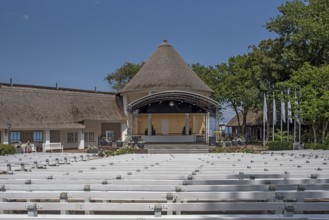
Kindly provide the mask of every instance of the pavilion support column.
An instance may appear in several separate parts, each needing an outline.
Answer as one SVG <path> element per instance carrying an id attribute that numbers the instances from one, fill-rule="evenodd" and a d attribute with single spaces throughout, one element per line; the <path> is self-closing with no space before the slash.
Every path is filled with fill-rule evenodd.
<path id="1" fill-rule="evenodd" d="M 45 143 L 48 144 L 50 143 L 50 130 L 45 130 Z"/>
<path id="2" fill-rule="evenodd" d="M 84 136 L 84 129 L 80 129 L 79 133 L 78 134 L 78 142 L 79 144 L 78 149 L 84 149 L 85 145 Z"/>
<path id="3" fill-rule="evenodd" d="M 128 141 L 128 135 L 129 137 L 128 133 L 129 127 L 127 126 L 129 126 L 127 122 L 122 122 L 121 125 L 121 137 L 120 135 L 119 139 L 124 141 Z"/>
<path id="4" fill-rule="evenodd" d="M 189 115 L 190 117 L 189 113 L 186 113 L 185 116 L 185 135 L 189 135 L 190 125 L 190 119 Z"/>
<path id="5" fill-rule="evenodd" d="M 208 111 L 206 114 L 206 142 L 209 143 L 210 129 L 210 114 Z"/>
<path id="6" fill-rule="evenodd" d="M 128 113 L 127 109 L 128 107 L 128 100 L 127 95 L 123 95 L 123 107 L 124 113 L 127 117 Z"/>
<path id="7" fill-rule="evenodd" d="M 127 133 L 129 141 L 133 140 L 132 139 L 132 138 L 134 131 L 133 132 L 134 128 L 134 116 L 132 112 L 129 112 L 128 115 L 128 131 Z"/>
<path id="8" fill-rule="evenodd" d="M 151 136 L 152 134 L 152 114 L 148 114 L 148 136 Z"/>
<path id="9" fill-rule="evenodd" d="M 130 133 L 131 137 L 134 135 L 134 124 L 135 118 L 133 114 L 130 115 L 132 115 L 131 118 L 131 135 Z"/>

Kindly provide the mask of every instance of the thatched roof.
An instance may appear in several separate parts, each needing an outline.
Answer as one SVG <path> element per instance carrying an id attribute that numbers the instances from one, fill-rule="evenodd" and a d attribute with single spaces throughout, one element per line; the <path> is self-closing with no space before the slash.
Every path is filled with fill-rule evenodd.
<path id="1" fill-rule="evenodd" d="M 247 119 L 246 126 L 257 126 L 262 125 L 262 112 L 248 111 L 247 115 Z M 235 127 L 239 126 L 237 116 L 234 116 L 227 124 L 226 126 L 231 127 Z M 243 122 L 242 113 L 239 113 L 240 123 L 242 124 Z"/>
<path id="2" fill-rule="evenodd" d="M 85 91 L 65 89 L 59 89 L 47 87 L 28 86 L 0 84 L 0 129 L 7 129 L 7 123 L 11 123 L 11 129 L 53 129 L 76 128 L 82 128 L 85 126 L 81 122 L 88 120 L 119 121 L 126 120 L 124 114 L 117 104 L 115 95 L 110 93 L 97 93 L 90 91 Z"/>
<path id="3" fill-rule="evenodd" d="M 178 90 L 194 92 L 204 92 L 210 95 L 213 91 L 198 77 L 173 47 L 166 42 L 168 41 L 164 41 L 155 51 L 148 59 L 140 70 L 128 83 L 119 93 L 133 92 L 142 91 L 155 91 Z"/>

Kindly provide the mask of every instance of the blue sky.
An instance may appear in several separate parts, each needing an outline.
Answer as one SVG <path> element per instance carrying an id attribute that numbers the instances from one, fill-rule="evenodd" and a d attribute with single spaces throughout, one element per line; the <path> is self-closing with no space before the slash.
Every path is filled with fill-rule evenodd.
<path id="1" fill-rule="evenodd" d="M 198 62 L 205 65 L 215 65 L 227 61 L 230 56 L 246 53 L 249 45 L 257 44 L 263 39 L 271 38 L 275 36 L 264 28 L 265 23 L 271 18 L 279 14 L 277 7 L 286 1 L 282 0 L 152 0 L 0 0 L 0 82 L 8 82 L 11 77 L 14 83 L 50 86 L 55 86 L 56 82 L 61 87 L 88 89 L 93 90 L 95 86 L 100 91 L 109 91 L 110 89 L 104 79 L 107 74 L 116 70 L 126 61 L 135 62 L 145 61 L 165 38 L 169 41 L 189 64 Z"/>

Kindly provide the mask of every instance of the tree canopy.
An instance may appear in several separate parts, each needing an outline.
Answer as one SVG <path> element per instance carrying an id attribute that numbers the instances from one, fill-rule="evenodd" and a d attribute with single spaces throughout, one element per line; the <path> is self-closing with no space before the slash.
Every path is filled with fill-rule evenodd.
<path id="1" fill-rule="evenodd" d="M 110 87 L 114 90 L 117 91 L 121 90 L 129 81 L 129 80 L 133 78 L 138 71 L 140 70 L 144 63 L 145 62 L 137 63 L 137 64 L 129 62 L 125 62 L 121 67 L 117 69 L 113 72 L 108 74 L 105 78 L 108 82 Z"/>

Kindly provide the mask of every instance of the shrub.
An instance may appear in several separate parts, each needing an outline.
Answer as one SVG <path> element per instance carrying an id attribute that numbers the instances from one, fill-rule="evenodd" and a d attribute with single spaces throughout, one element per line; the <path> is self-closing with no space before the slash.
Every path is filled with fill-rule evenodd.
<path id="1" fill-rule="evenodd" d="M 304 149 L 318 149 L 329 150 L 329 145 L 316 143 L 305 143 L 304 147 L 306 148 Z"/>
<path id="2" fill-rule="evenodd" d="M 129 146 L 124 147 L 120 148 L 115 151 L 111 150 L 100 151 L 98 154 L 98 156 L 102 157 L 106 156 L 105 157 L 115 156 L 115 155 L 132 154 L 138 152 L 139 148 L 137 147 Z"/>
<path id="3" fill-rule="evenodd" d="M 138 148 L 130 146 L 126 147 L 124 147 L 120 148 L 114 152 L 114 156 L 115 155 L 129 154 L 136 153 L 138 150 Z"/>
<path id="4" fill-rule="evenodd" d="M 100 157 L 104 157 L 105 155 L 105 151 L 102 151 L 102 150 L 98 152 L 98 156 Z"/>
<path id="5" fill-rule="evenodd" d="M 98 153 L 100 151 L 98 147 L 92 146 L 88 146 L 87 150 L 85 151 L 88 153 Z"/>
<path id="6" fill-rule="evenodd" d="M 268 149 L 272 151 L 288 150 L 292 150 L 293 144 L 292 142 L 288 142 L 284 141 L 286 142 L 274 141 L 269 141 L 267 144 Z"/>
<path id="7" fill-rule="evenodd" d="M 235 147 L 223 148 L 216 148 L 214 149 L 214 153 L 254 153 L 255 149 L 254 147 L 246 146 L 237 147 L 233 146 Z"/>
<path id="8" fill-rule="evenodd" d="M 324 144 L 328 146 L 329 148 L 329 136 L 324 140 Z"/>
<path id="9" fill-rule="evenodd" d="M 230 141 L 226 141 L 226 147 L 231 147 L 232 146 L 232 142 Z"/>
<path id="10" fill-rule="evenodd" d="M 115 155 L 114 151 L 110 150 L 106 150 L 105 152 L 104 150 L 104 154 L 106 157 L 113 156 Z"/>
<path id="11" fill-rule="evenodd" d="M 7 144 L 0 144 L 0 155 L 14 154 L 16 153 L 16 149 L 15 146 Z"/>
<path id="12" fill-rule="evenodd" d="M 223 141 L 216 141 L 216 146 L 219 147 L 223 147 Z"/>

